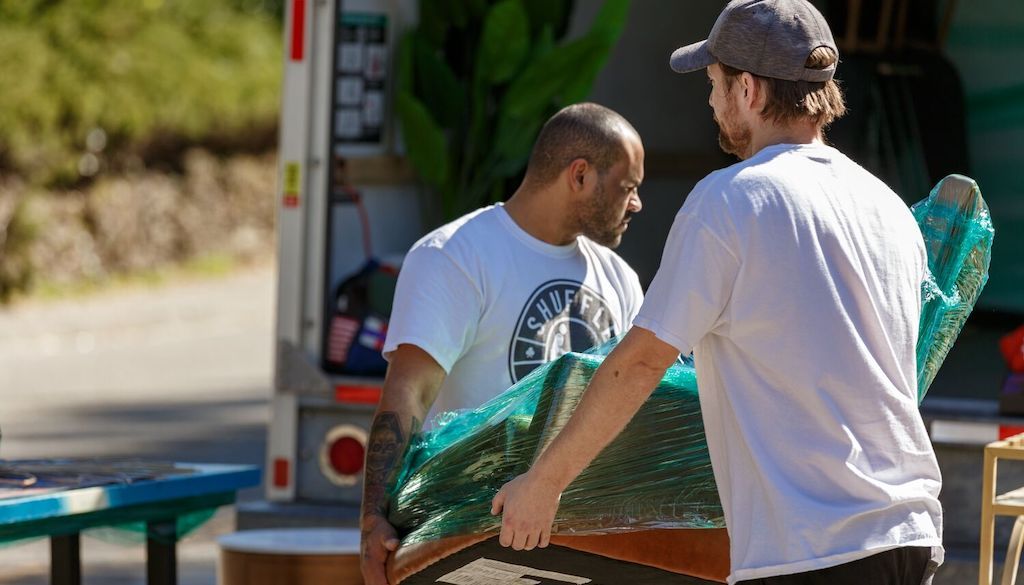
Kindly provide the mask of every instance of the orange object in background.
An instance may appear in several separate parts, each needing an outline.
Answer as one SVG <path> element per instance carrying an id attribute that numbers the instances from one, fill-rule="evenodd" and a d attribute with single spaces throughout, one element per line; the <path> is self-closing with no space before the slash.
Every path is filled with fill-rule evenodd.
<path id="1" fill-rule="evenodd" d="M 218 585 L 296 585 L 319 584 L 358 585 L 363 583 L 358 557 L 359 535 L 358 529 L 310 529 L 298 528 L 246 531 L 238 532 L 220 537 L 219 542 L 221 548 L 218 575 Z"/>

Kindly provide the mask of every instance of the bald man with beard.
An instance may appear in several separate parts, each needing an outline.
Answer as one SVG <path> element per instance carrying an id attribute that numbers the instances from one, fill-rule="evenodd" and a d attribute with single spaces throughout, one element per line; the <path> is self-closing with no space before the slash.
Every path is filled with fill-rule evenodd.
<path id="1" fill-rule="evenodd" d="M 542 129 L 532 151 L 523 182 L 507 202 L 479 209 L 431 232 L 412 247 L 401 269 L 384 351 L 389 363 L 382 396 L 370 433 L 361 520 L 361 568 L 367 585 L 386 584 L 386 557 L 398 547 L 395 529 L 387 522 L 387 489 L 411 437 L 439 413 L 476 407 L 498 395 L 535 368 L 570 351 L 583 351 L 629 329 L 644 297 L 636 274 L 614 251 L 641 204 L 638 191 L 644 177 L 644 150 L 638 133 L 622 116 L 595 103 L 568 106 L 551 117 Z"/>

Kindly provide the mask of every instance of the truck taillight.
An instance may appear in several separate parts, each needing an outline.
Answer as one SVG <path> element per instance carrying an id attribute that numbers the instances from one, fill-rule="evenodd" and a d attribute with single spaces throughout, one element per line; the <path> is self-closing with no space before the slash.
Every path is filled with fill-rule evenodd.
<path id="1" fill-rule="evenodd" d="M 368 436 L 365 430 L 357 426 L 349 424 L 342 424 L 331 428 L 326 434 L 321 445 L 319 457 L 320 469 L 324 476 L 335 485 L 346 487 L 354 486 L 361 480 Z"/>
<path id="2" fill-rule="evenodd" d="M 293 0 L 291 46 L 291 61 L 302 61 L 304 58 L 306 9 L 306 0 Z"/>
<path id="3" fill-rule="evenodd" d="M 284 458 L 275 458 L 273 464 L 273 479 L 272 483 L 275 488 L 287 488 L 290 480 L 289 473 L 289 461 Z"/>
<path id="4" fill-rule="evenodd" d="M 363 468 L 365 453 L 365 446 L 358 440 L 351 437 L 343 437 L 333 441 L 329 448 L 329 457 L 330 463 L 334 471 L 342 475 L 353 475 L 359 473 Z"/>

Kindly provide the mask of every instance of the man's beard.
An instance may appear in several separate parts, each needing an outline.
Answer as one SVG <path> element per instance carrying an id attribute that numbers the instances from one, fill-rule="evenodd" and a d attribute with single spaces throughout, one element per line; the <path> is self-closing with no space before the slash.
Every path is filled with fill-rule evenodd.
<path id="1" fill-rule="evenodd" d="M 713 118 L 717 124 L 719 128 L 718 142 L 721 149 L 728 154 L 732 154 L 742 159 L 745 159 L 752 140 L 752 135 L 750 127 L 741 122 L 737 122 L 738 127 L 732 127 L 730 128 L 713 114 Z M 737 108 L 735 104 L 730 101 L 729 105 L 727 106 L 724 118 L 727 120 L 737 120 Z"/>
<path id="2" fill-rule="evenodd" d="M 607 197 L 600 177 L 593 196 L 589 202 L 579 207 L 579 211 L 577 219 L 580 233 L 597 243 L 612 249 L 617 248 L 621 241 L 622 234 L 619 230 L 623 222 L 632 215 L 628 212 L 622 217 L 617 217 L 615 208 Z"/>

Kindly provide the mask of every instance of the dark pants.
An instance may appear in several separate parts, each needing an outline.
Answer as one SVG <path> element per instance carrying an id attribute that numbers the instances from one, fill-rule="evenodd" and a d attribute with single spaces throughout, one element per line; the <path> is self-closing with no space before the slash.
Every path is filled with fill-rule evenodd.
<path id="1" fill-rule="evenodd" d="M 861 559 L 840 565 L 808 572 L 757 579 L 740 582 L 736 585 L 917 585 L 929 584 L 937 567 L 931 561 L 931 547 L 904 547 L 883 552 Z"/>

